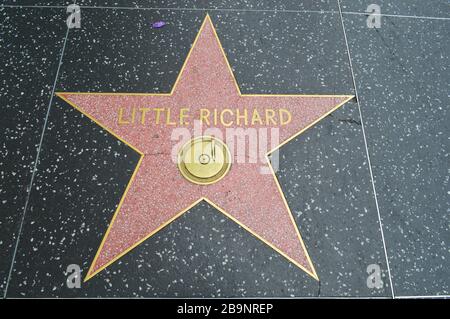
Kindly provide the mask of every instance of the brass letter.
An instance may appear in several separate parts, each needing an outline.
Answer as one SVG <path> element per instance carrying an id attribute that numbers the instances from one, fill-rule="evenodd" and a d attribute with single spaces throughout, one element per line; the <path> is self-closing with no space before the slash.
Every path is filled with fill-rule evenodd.
<path id="1" fill-rule="evenodd" d="M 160 116 L 162 111 L 164 111 L 164 109 L 162 108 L 154 108 L 154 110 L 156 113 L 155 118 L 155 122 L 156 124 L 160 124 Z"/>
<path id="2" fill-rule="evenodd" d="M 203 123 L 205 122 L 209 127 L 210 124 L 209 120 L 210 112 L 208 109 L 200 109 L 200 122 Z"/>
<path id="3" fill-rule="evenodd" d="M 244 121 L 245 126 L 249 125 L 248 124 L 248 114 L 247 109 L 243 109 L 244 113 L 243 115 L 240 114 L 240 110 L 238 109 L 236 109 L 236 113 L 237 125 L 240 125 L 240 120 L 243 119 Z"/>
<path id="4" fill-rule="evenodd" d="M 125 108 L 121 107 L 119 109 L 118 120 L 118 124 L 120 125 L 122 125 L 131 124 L 127 121 L 123 120 L 123 109 Z"/>
<path id="5" fill-rule="evenodd" d="M 181 108 L 180 111 L 180 125 L 185 125 L 189 124 L 189 122 L 185 122 L 184 120 L 185 118 L 189 118 L 190 116 L 185 112 L 189 112 L 189 109 L 187 108 Z"/>
<path id="6" fill-rule="evenodd" d="M 280 125 L 286 125 L 290 123 L 292 118 L 290 111 L 286 109 L 280 109 L 279 112 L 280 121 Z M 283 114 L 287 115 L 287 119 L 285 120 L 283 116 Z"/>
<path id="7" fill-rule="evenodd" d="M 265 111 L 266 121 L 266 125 L 269 125 L 269 121 L 272 122 L 273 125 L 277 125 L 276 121 L 274 119 L 275 115 L 275 111 L 272 109 L 266 109 Z"/>
<path id="8" fill-rule="evenodd" d="M 263 124 L 260 116 L 256 108 L 253 110 L 252 121 L 252 125 L 256 125 L 255 124 L 257 121 L 259 125 L 262 125 Z"/>
<path id="9" fill-rule="evenodd" d="M 225 126 L 226 127 L 232 126 L 233 122 L 232 120 L 229 122 L 225 123 L 224 119 L 224 115 L 225 113 L 229 113 L 232 117 L 233 113 L 233 111 L 229 109 L 225 109 L 221 112 L 220 117 L 221 124 Z"/>
<path id="10" fill-rule="evenodd" d="M 140 108 L 141 114 L 141 124 L 145 124 L 146 117 L 146 113 L 151 110 L 148 108 Z"/>

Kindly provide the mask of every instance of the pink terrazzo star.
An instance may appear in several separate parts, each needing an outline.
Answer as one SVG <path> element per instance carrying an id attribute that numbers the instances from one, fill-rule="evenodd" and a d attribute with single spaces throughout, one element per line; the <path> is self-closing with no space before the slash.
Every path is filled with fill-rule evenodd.
<path id="1" fill-rule="evenodd" d="M 197 118 L 201 109 L 223 109 L 228 108 L 236 110 L 256 109 L 262 112 L 268 108 L 275 110 L 288 109 L 292 116 L 289 124 L 281 126 L 270 123 L 257 123 L 252 127 L 279 127 L 280 144 L 307 128 L 353 97 L 346 95 L 309 96 L 305 95 L 241 95 L 210 18 L 207 15 L 171 93 L 145 94 L 121 93 L 57 93 L 60 97 L 141 154 L 139 162 L 88 272 L 86 281 L 174 220 L 200 201 L 205 200 L 317 280 L 317 275 L 277 180 L 275 174 L 260 174 L 261 163 L 233 163 L 231 169 L 223 179 L 211 185 L 195 185 L 182 176 L 172 158 L 174 143 L 170 138 L 175 127 L 182 126 L 193 132 L 193 123 L 171 123 L 167 124 L 163 111 L 159 123 L 152 119 L 141 122 L 142 116 L 132 124 L 119 124 L 118 117 L 121 108 L 125 110 L 124 118 L 131 122 L 131 108 L 147 106 L 153 108 L 170 109 L 173 114 L 179 114 L 181 108 L 188 108 L 191 119 Z M 220 123 L 214 126 L 225 132 L 226 127 Z"/>

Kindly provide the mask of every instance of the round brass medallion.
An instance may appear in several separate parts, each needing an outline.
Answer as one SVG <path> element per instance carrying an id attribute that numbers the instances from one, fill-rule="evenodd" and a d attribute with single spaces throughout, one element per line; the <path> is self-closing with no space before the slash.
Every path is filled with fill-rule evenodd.
<path id="1" fill-rule="evenodd" d="M 181 149 L 178 154 L 178 166 L 181 173 L 186 179 L 193 183 L 203 185 L 213 184 L 218 181 L 226 175 L 231 167 L 230 152 L 227 146 L 220 140 L 211 136 L 202 136 L 189 140 Z"/>

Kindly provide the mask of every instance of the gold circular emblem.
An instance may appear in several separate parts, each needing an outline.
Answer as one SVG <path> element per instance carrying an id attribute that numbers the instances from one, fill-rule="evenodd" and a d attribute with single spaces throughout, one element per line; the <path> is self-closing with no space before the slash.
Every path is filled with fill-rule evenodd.
<path id="1" fill-rule="evenodd" d="M 190 140 L 182 147 L 178 154 L 178 167 L 182 175 L 188 180 L 193 183 L 203 185 L 213 184 L 225 176 L 228 172 L 231 166 L 231 156 L 228 147 L 220 140 L 211 136 L 202 136 Z"/>

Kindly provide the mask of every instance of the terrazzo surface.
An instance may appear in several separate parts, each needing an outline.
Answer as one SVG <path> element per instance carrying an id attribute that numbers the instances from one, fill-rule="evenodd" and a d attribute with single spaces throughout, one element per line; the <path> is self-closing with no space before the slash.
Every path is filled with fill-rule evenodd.
<path id="1" fill-rule="evenodd" d="M 428 20 L 413 21 L 406 19 L 385 18 L 384 27 L 378 31 L 360 28 L 361 19 L 346 16 L 345 20 L 348 30 L 350 50 L 355 64 L 355 73 L 363 116 L 366 120 L 368 141 L 372 156 L 373 168 L 385 230 L 388 253 L 392 266 L 392 276 L 397 293 L 401 295 L 413 295 L 448 294 L 450 289 L 449 244 L 450 240 L 449 197 L 449 108 L 450 102 L 448 73 L 450 62 L 447 31 L 450 26 L 450 21 Z M 377 51 L 368 50 L 369 47 L 378 47 Z"/>
<path id="2" fill-rule="evenodd" d="M 289 0 L 276 2 L 268 0 L 215 0 L 211 1 L 201 0 L 189 0 L 185 1 L 167 0 L 121 0 L 117 1 L 95 0 L 78 0 L 80 1 L 66 0 L 38 1 L 32 0 L 3 0 L 3 4 L 7 5 L 46 6 L 66 6 L 75 3 L 81 6 L 123 7 L 138 8 L 174 8 L 203 9 L 247 10 L 290 10 L 295 11 L 304 10 L 317 11 L 338 10 L 338 6 L 336 1 L 332 0 L 302 1 Z"/>
<path id="3" fill-rule="evenodd" d="M 64 19 L 64 14 L 59 10 L 50 9 L 43 11 L 38 15 L 29 16 L 27 12 L 13 9 L 0 9 L 0 14 L 2 22 L 0 44 L 2 63 L 0 70 L 2 77 L 0 92 L 2 116 L 0 120 L 2 131 L 0 142 L 0 183 L 0 199 L 1 210 L 0 219 L 0 249 L 1 253 L 0 264 L 0 288 L 4 290 L 9 271 L 10 263 L 14 250 L 21 219 L 27 199 L 27 192 L 32 174 L 37 151 L 40 143 L 40 137 L 45 120 L 62 46 L 66 33 L 65 26 L 54 22 Z"/>
<path id="4" fill-rule="evenodd" d="M 1 140 L 0 288 L 6 297 L 357 297 L 430 296 L 449 295 L 449 234 L 448 165 L 449 139 L 448 20 L 395 17 L 383 17 L 381 29 L 368 29 L 364 14 L 347 14 L 347 10 L 365 12 L 342 0 L 342 21 L 337 1 L 288 1 L 283 3 L 240 1 L 221 1 L 210 5 L 224 10 L 202 10 L 204 2 L 164 3 L 165 9 L 90 8 L 82 11 L 82 28 L 69 30 L 66 38 L 66 8 L 1 8 L 1 52 L 7 62 L 1 67 L 2 127 L 6 128 Z M 97 92 L 162 93 L 171 91 L 206 14 L 210 16 L 241 91 L 245 94 L 305 94 L 356 95 L 355 84 L 359 99 L 348 102 L 281 148 L 277 177 L 320 281 L 316 280 L 207 202 L 201 202 L 76 289 L 67 287 L 67 267 L 72 264 L 80 265 L 82 277 L 86 275 L 141 155 L 61 99 L 52 95 L 53 88 L 58 92 Z M 383 5 L 392 14 L 446 17 L 446 6 L 427 8 L 418 5 L 409 7 L 384 1 Z M 380 267 L 382 284 L 377 288 L 368 284 L 368 268 L 371 264 Z M 154 6 L 151 2 L 121 1 L 118 6 Z M 168 22 L 163 29 L 151 29 L 151 23 L 160 20 Z M 42 1 L 36 5 L 65 5 L 65 1 Z M 38 150 L 39 158 L 30 191 L 29 187 Z M 30 4 L 25 1 L 3 1 L 3 4 Z M 101 5 L 100 1 L 91 1 L 89 5 Z M 372 184 L 372 170 L 377 198 Z M 367 159 L 366 142 L 371 162 Z M 177 10 L 182 7 L 196 10 Z"/>
<path id="5" fill-rule="evenodd" d="M 379 6 L 381 14 L 407 16 L 412 17 L 416 16 L 428 18 L 438 17 L 445 18 L 450 18 L 450 3 L 446 0 L 429 0 L 425 3 L 419 0 L 381 0 L 377 1 L 367 0 L 341 0 L 341 7 L 344 12 L 372 12 L 372 9 L 367 9 L 371 4 L 375 4 Z"/>

